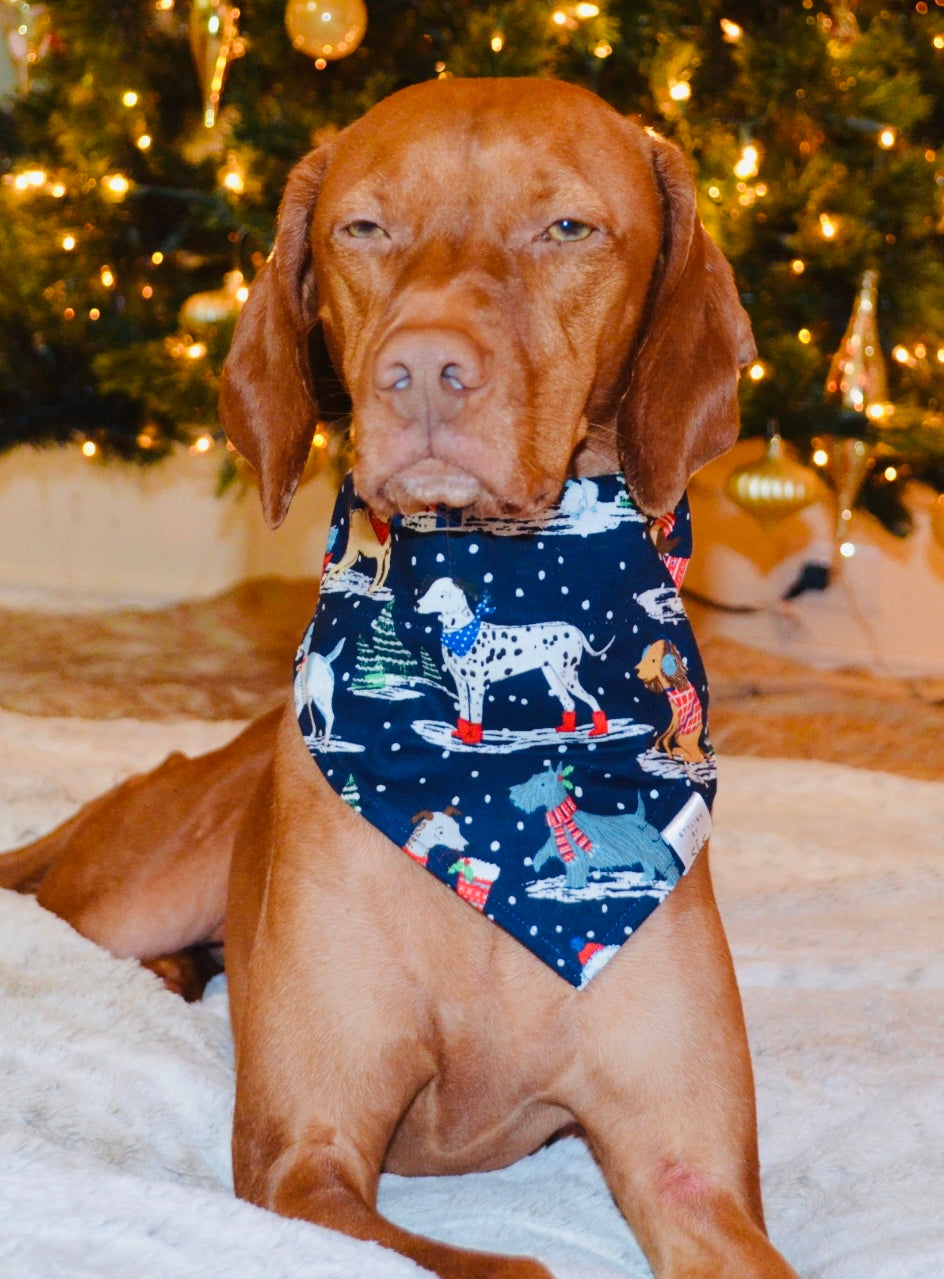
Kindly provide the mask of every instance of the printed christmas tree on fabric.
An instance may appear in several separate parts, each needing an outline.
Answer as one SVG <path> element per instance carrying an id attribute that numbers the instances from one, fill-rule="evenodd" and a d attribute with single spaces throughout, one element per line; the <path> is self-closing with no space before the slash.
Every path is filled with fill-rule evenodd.
<path id="1" fill-rule="evenodd" d="M 370 626 L 371 640 L 360 638 L 357 644 L 357 667 L 351 687 L 354 692 L 375 692 L 385 689 L 391 683 L 404 683 L 419 672 L 419 665 L 396 635 L 393 619 L 393 602 L 386 605 Z"/>
<path id="2" fill-rule="evenodd" d="M 340 797 L 357 813 L 361 813 L 361 798 L 354 775 L 349 773 L 348 778 L 340 793 Z"/>
<path id="3" fill-rule="evenodd" d="M 423 677 L 430 682 L 436 684 L 442 684 L 442 672 L 433 659 L 427 650 L 424 648 L 420 650 L 420 659 Z"/>

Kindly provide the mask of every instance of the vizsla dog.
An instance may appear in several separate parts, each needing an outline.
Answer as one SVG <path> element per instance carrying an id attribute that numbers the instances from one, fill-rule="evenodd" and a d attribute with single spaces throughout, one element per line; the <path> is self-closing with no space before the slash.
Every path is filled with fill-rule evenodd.
<path id="1" fill-rule="evenodd" d="M 238 1061 L 233 1153 L 236 1193 L 263 1207 L 391 1246 L 445 1279 L 549 1279 L 539 1262 L 459 1249 L 416 1236 L 381 1217 L 374 1206 L 380 1173 L 449 1174 L 503 1167 L 578 1124 L 659 1279 L 797 1279 L 766 1237 L 759 1186 L 752 1076 L 738 992 L 703 853 L 586 987 L 572 985 L 379 832 L 324 779 L 289 707 L 277 727 L 263 725 L 253 796 L 228 799 L 242 821 L 203 848 L 196 830 L 176 849 L 179 864 L 133 893 L 120 866 L 76 876 L 78 833 L 41 885 L 38 899 L 113 951 L 150 957 L 222 933 Z M 356 494 L 380 521 L 447 507 L 472 519 L 532 522 L 559 500 L 565 481 L 622 472 L 637 511 L 656 518 L 678 504 L 690 474 L 736 438 L 738 372 L 754 350 L 728 265 L 700 227 L 690 171 L 677 149 L 578 88 L 547 81 L 453 81 L 408 87 L 301 161 L 287 183 L 273 256 L 252 285 L 226 366 L 220 413 L 231 440 L 257 470 L 265 515 L 274 527 L 288 512 L 318 417 L 308 337 L 320 324 L 336 370 L 352 397 Z M 456 742 L 462 768 L 474 768 L 483 744 Z M 209 784 L 226 785 L 218 763 Z"/>

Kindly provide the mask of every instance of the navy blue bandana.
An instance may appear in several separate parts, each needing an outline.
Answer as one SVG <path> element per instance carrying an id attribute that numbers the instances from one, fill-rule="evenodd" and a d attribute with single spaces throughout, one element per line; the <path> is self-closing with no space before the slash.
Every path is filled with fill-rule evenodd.
<path id="1" fill-rule="evenodd" d="M 657 521 L 636 509 L 619 474 L 568 482 L 558 505 L 533 521 L 479 520 L 448 511 L 395 517 L 389 525 L 378 522 L 357 498 L 350 475 L 343 483 L 333 517 L 318 608 L 295 658 L 295 697 L 301 731 L 317 765 L 337 793 L 387 837 L 574 985 L 584 985 L 666 897 L 708 838 L 717 767 L 706 732 L 707 691 L 703 668 L 677 591 L 692 549 L 688 501 Z"/>

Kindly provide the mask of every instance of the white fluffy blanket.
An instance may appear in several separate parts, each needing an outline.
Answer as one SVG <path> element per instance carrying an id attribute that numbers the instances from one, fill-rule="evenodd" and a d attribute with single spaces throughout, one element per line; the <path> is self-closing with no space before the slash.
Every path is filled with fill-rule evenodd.
<path id="1" fill-rule="evenodd" d="M 942 1279 L 944 1264 L 944 786 L 816 763 L 723 759 L 713 852 L 716 880 L 742 983 L 756 1065 L 765 1192 L 771 1234 L 805 1279 Z M 114 960 L 26 899 L 0 892 L 0 1274 L 18 1279 L 186 1279 L 203 1274 L 265 1279 L 403 1279 L 423 1273 L 407 1259 L 309 1225 L 283 1220 L 232 1199 L 228 1144 L 233 1082 L 225 993 L 218 988 L 199 1006 L 186 1006 L 134 963 Z M 383 1179 L 382 1207 L 411 1228 L 469 1245 L 536 1254 L 562 1279 L 644 1279 L 648 1270 L 583 1146 L 571 1138 L 502 1172 L 459 1178 Z M 174 745 L 193 752 L 217 745 L 237 726 L 31 719 L 0 712 L 0 848 L 41 833 L 121 776 L 156 762 Z"/>

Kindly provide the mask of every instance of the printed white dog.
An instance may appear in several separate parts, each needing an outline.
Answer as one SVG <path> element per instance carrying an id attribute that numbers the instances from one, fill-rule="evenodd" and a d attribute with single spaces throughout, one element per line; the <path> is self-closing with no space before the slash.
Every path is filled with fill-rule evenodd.
<path id="1" fill-rule="evenodd" d="M 415 815 L 412 819 L 415 829 L 403 847 L 404 851 L 416 861 L 425 866 L 428 861 L 430 852 L 436 847 L 443 847 L 456 852 L 462 852 L 468 846 L 468 842 L 462 834 L 456 818 L 460 813 L 454 806 L 448 805 L 445 810 L 433 812 L 425 810 Z"/>
<path id="2" fill-rule="evenodd" d="M 332 664 L 342 649 L 344 642 L 343 637 L 327 656 L 312 652 L 306 653 L 311 627 L 296 655 L 296 672 L 294 684 L 296 707 L 308 709 L 312 725 L 312 732 L 316 731 L 314 711 L 318 711 L 324 723 L 323 743 L 330 741 L 334 720 L 333 704 L 334 684 L 334 674 Z"/>
<path id="3" fill-rule="evenodd" d="M 418 613 L 437 614 L 442 625 L 443 662 L 456 684 L 459 697 L 459 718 L 453 735 L 466 744 L 474 745 L 482 742 L 482 721 L 485 696 L 490 684 L 533 670 L 540 670 L 564 709 L 558 732 L 576 732 L 575 697 L 590 707 L 592 714 L 591 736 L 603 736 L 609 731 L 606 716 L 597 699 L 582 687 L 577 671 L 584 652 L 599 657 L 608 649 L 594 650 L 584 634 L 576 627 L 562 621 L 509 626 L 484 621 L 482 604 L 473 613 L 464 592 L 452 578 L 437 578 L 416 604 Z"/>

